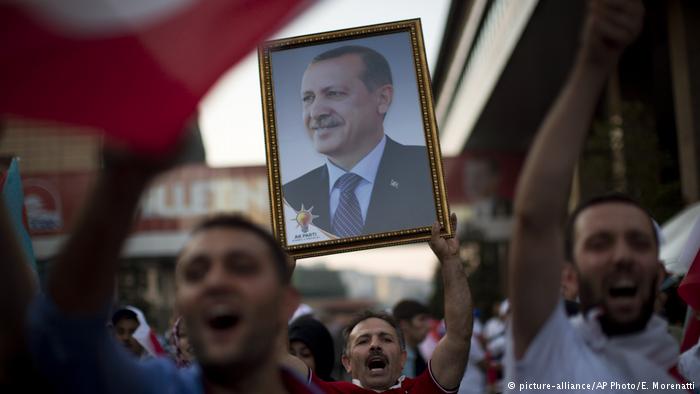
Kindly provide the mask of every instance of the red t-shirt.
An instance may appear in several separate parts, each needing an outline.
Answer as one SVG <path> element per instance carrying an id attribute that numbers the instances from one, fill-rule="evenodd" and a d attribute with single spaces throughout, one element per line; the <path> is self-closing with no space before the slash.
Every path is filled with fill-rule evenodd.
<path id="1" fill-rule="evenodd" d="M 382 392 L 382 394 L 449 394 L 457 392 L 457 388 L 453 390 L 448 390 L 441 387 L 436 381 L 432 374 L 430 363 L 427 368 L 420 375 L 415 378 L 404 378 L 401 382 L 399 387 L 394 387 Z M 347 381 L 333 382 L 326 382 L 321 380 L 314 374 L 312 374 L 311 382 L 317 386 L 327 394 L 376 394 L 375 391 L 363 388 Z"/>
<path id="2" fill-rule="evenodd" d="M 288 370 L 283 367 L 281 371 L 281 376 L 284 386 L 288 393 L 293 394 L 321 394 L 324 392 L 318 388 L 316 384 L 305 382 L 298 377 L 295 373 Z"/>

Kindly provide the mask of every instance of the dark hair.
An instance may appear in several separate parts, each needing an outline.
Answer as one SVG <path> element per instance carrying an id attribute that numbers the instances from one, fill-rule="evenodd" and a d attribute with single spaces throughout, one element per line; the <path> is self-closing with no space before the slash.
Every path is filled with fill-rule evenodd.
<path id="1" fill-rule="evenodd" d="M 343 354 L 347 354 L 347 349 L 349 342 L 349 335 L 356 325 L 370 318 L 375 318 L 383 320 L 395 329 L 399 340 L 400 348 L 405 351 L 405 342 L 403 334 L 398 323 L 394 317 L 387 313 L 369 310 L 366 310 L 356 315 L 350 322 L 343 331 L 343 337 L 344 343 L 343 350 Z"/>
<path id="2" fill-rule="evenodd" d="M 118 322 L 125 319 L 129 319 L 138 322 L 138 318 L 135 312 L 129 309 L 125 308 L 119 308 L 112 316 L 111 321 L 113 326 L 116 326 Z"/>
<path id="3" fill-rule="evenodd" d="M 269 232 L 258 225 L 239 215 L 231 214 L 221 214 L 205 219 L 193 228 L 191 235 L 195 235 L 203 231 L 218 228 L 238 229 L 250 232 L 259 237 L 267 246 L 273 258 L 275 267 L 280 279 L 281 283 L 288 284 L 291 278 L 290 268 L 287 261 L 287 255 L 274 238 Z"/>
<path id="4" fill-rule="evenodd" d="M 400 301 L 394 306 L 393 311 L 393 316 L 396 320 L 400 321 L 405 320 L 410 320 L 414 317 L 418 315 L 425 314 L 430 314 L 429 310 L 426 306 L 415 300 L 409 299 L 405 299 Z"/>
<path id="5" fill-rule="evenodd" d="M 308 315 L 304 315 L 294 320 L 289 326 L 288 331 L 290 343 L 296 341 L 304 343 L 311 352 L 315 363 L 315 369 L 314 373 L 321 379 L 325 381 L 332 381 L 331 375 L 334 365 L 335 355 L 333 341 L 331 335 L 326 327 L 319 321 Z"/>
<path id="6" fill-rule="evenodd" d="M 627 195 L 622 193 L 610 193 L 596 196 L 595 196 L 584 201 L 578 205 L 574 211 L 570 214 L 566 224 L 565 233 L 565 257 L 568 261 L 573 262 L 575 235 L 575 224 L 577 219 L 584 210 L 597 205 L 609 203 L 618 203 L 627 204 L 638 208 L 647 215 L 655 243 L 658 248 L 659 242 L 658 234 L 652 216 L 638 201 Z"/>
<path id="7" fill-rule="evenodd" d="M 337 58 L 349 54 L 355 54 L 360 56 L 365 66 L 365 69 L 360 78 L 364 83 L 368 90 L 373 91 L 379 87 L 387 84 L 392 85 L 393 81 L 390 67 L 385 57 L 378 52 L 367 47 L 354 45 L 348 45 L 329 50 L 318 55 L 312 59 L 311 64 L 326 60 Z"/>

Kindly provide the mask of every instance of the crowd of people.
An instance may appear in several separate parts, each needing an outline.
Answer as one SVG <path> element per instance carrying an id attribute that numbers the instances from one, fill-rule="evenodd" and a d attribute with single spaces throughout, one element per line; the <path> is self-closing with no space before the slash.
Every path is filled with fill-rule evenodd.
<path id="1" fill-rule="evenodd" d="M 389 311 L 364 311 L 345 326 L 340 359 L 336 359 L 333 339 L 327 328 L 310 313 L 288 321 L 300 304 L 300 296 L 290 283 L 295 264 L 268 231 L 240 216 L 221 214 L 206 219 L 195 227 L 176 259 L 175 319 L 166 343 L 159 341 L 140 310 L 131 306 L 112 308 L 120 252 L 138 207 L 139 198 L 153 177 L 168 169 L 173 157 L 145 158 L 122 152 L 107 152 L 103 170 L 75 228 L 47 274 L 46 283 L 39 285 L 15 239 L 6 210 L 0 208 L 0 300 L 3 322 L 0 328 L 0 392 L 133 393 L 459 393 L 561 390 L 627 392 L 643 386 L 652 391 L 697 392 L 700 364 L 697 350 L 686 355 L 679 369 L 679 345 L 668 333 L 666 322 L 654 313 L 654 303 L 665 273 L 659 258 L 659 239 L 651 215 L 631 197 L 618 194 L 603 195 L 584 202 L 566 219 L 572 176 L 598 99 L 623 50 L 640 34 L 644 11 L 640 0 L 598 0 L 590 3 L 578 53 L 568 79 L 535 138 L 519 180 L 514 206 L 514 229 L 510 243 L 508 301 L 499 305 L 493 319 L 483 324 L 475 322 L 470 292 L 457 238 L 441 238 L 439 223 L 432 224 L 430 246 L 441 267 L 445 314 L 440 334 L 428 351 L 422 346 L 432 329 L 429 309 L 417 300 L 402 300 Z M 341 363 L 351 380 L 331 374 L 337 362 Z"/>

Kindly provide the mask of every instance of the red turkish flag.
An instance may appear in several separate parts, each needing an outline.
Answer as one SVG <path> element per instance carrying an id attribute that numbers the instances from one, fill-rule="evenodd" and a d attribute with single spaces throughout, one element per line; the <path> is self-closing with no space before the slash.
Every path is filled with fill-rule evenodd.
<path id="1" fill-rule="evenodd" d="M 686 275 L 679 286 L 678 292 L 685 302 L 695 310 L 700 312 L 700 251 L 698 251 L 687 274 Z"/>
<path id="2" fill-rule="evenodd" d="M 45 0 L 24 1 L 4 1 L 0 7 L 0 114 L 36 119 L 50 120 L 104 130 L 109 138 L 141 151 L 154 152 L 165 150 L 177 140 L 185 123 L 194 113 L 201 98 L 225 71 L 250 52 L 263 39 L 301 10 L 309 1 L 303 0 Z"/>
<path id="3" fill-rule="evenodd" d="M 695 222 L 686 242 L 680 258 L 681 262 L 686 263 L 690 266 L 684 278 L 677 289 L 680 296 L 693 310 L 690 320 L 686 326 L 682 343 L 682 350 L 689 348 L 696 344 L 700 335 L 700 323 L 697 318 L 697 312 L 700 311 L 700 216 L 695 221 Z"/>

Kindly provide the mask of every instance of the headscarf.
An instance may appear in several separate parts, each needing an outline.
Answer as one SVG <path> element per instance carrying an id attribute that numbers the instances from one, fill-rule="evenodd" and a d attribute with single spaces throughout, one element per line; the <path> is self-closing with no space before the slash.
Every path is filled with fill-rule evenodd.
<path id="1" fill-rule="evenodd" d="M 112 321 L 114 325 L 119 318 L 119 317 L 125 315 L 135 316 L 139 325 L 132 335 L 132 337 L 144 348 L 146 357 L 157 357 L 164 356 L 165 352 L 157 338 L 155 333 L 148 324 L 142 311 L 136 307 L 128 305 L 128 306 L 119 309 L 113 314 Z"/>
<path id="2" fill-rule="evenodd" d="M 289 328 L 289 342 L 298 341 L 304 343 L 309 349 L 313 356 L 316 369 L 314 372 L 321 380 L 328 381 L 333 381 L 330 375 L 333 369 L 335 355 L 334 351 L 333 340 L 328 330 L 322 323 L 310 316 L 302 316 L 293 321 Z"/>

